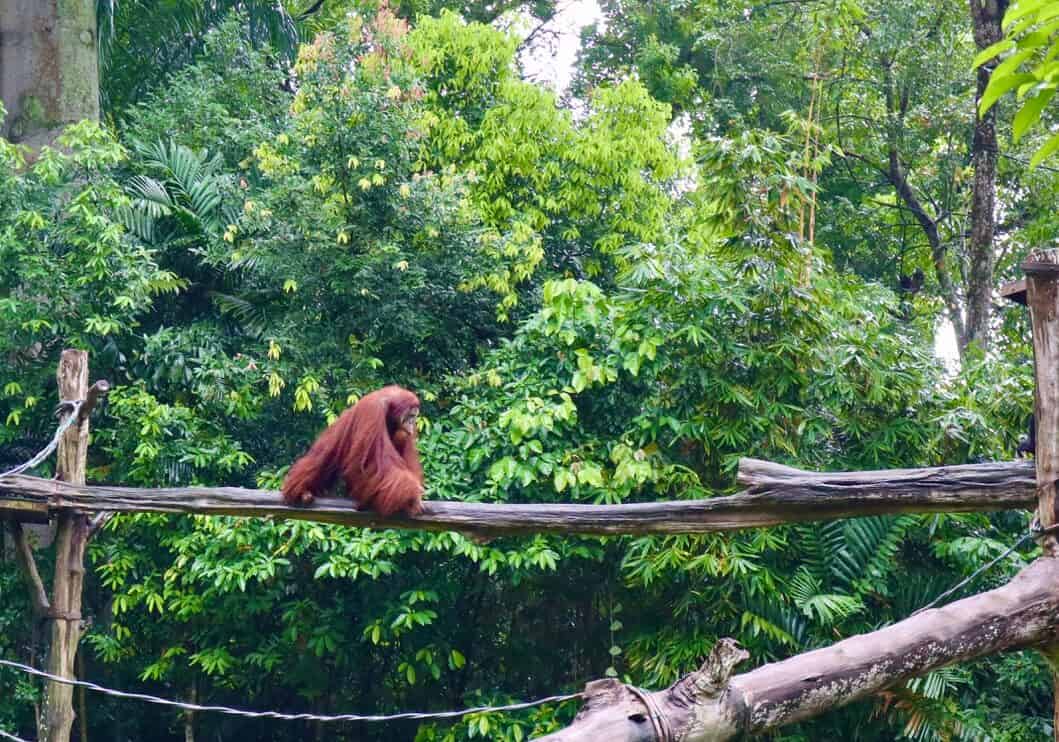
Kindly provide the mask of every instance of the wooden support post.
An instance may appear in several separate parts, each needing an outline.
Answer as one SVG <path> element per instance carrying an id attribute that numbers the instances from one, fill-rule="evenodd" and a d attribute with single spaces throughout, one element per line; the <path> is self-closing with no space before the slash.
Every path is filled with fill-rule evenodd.
<path id="1" fill-rule="evenodd" d="M 55 549 L 55 567 L 52 598 L 48 615 L 51 621 L 51 640 L 46 668 L 49 673 L 66 678 L 75 678 L 75 661 L 81 633 L 82 588 L 84 575 L 84 553 L 89 530 L 88 517 L 82 513 L 70 510 L 59 513 Z M 75 716 L 73 706 L 73 686 L 48 681 L 45 688 L 43 711 L 39 724 L 39 739 L 43 742 L 69 742 Z M 84 486 L 88 437 L 88 414 L 83 414 L 64 434 L 57 451 L 56 479 Z M 57 373 L 60 400 L 84 400 L 88 393 L 88 356 L 86 351 L 64 350 Z"/>
<path id="2" fill-rule="evenodd" d="M 1035 462 L 1038 500 L 1037 517 L 1041 528 L 1048 529 L 1058 523 L 1056 482 L 1059 477 L 1059 250 L 1052 249 L 1044 251 L 1038 250 L 1032 252 L 1022 266 L 1027 276 L 1026 287 L 1026 301 L 1030 310 L 1035 364 L 1035 392 L 1034 409 L 1036 428 Z M 1059 742 L 1059 645 L 1052 645 L 1041 649 L 1053 672 L 1053 724 L 1055 739 Z M 1040 543 L 1045 556 L 1054 558 L 1059 555 L 1056 534 L 1047 534 Z"/>

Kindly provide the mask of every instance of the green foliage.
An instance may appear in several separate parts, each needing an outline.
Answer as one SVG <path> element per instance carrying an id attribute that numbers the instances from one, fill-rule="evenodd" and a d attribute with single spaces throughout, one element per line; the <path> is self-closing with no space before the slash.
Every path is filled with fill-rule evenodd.
<path id="1" fill-rule="evenodd" d="M 605 4 L 633 26 L 607 25 L 619 46 L 590 42 L 598 73 L 575 112 L 518 75 L 518 43 L 499 31 L 417 1 L 351 14 L 347 3 L 326 3 L 291 72 L 276 64 L 245 16 L 211 17 L 189 37 L 205 53 L 116 115 L 124 147 L 98 127 L 78 126 L 28 169 L 16 148 L 0 141 L 0 353 L 4 359 L 1 444 L 48 435 L 56 354 L 69 343 L 91 349 L 93 373 L 117 387 L 93 427 L 90 478 L 141 486 L 231 485 L 277 488 L 288 465 L 335 415 L 369 389 L 395 381 L 414 387 L 424 400 L 420 443 L 431 499 L 479 502 L 641 502 L 732 493 L 737 459 L 746 454 L 829 471 L 1009 458 L 1031 405 L 1032 382 L 1024 320 L 1006 318 L 994 356 L 968 356 L 958 374 L 947 373 L 931 352 L 935 301 L 910 301 L 833 265 L 873 266 L 868 277 L 908 271 L 924 258 L 910 246 L 907 264 L 894 268 L 901 217 L 869 173 L 895 135 L 916 188 L 945 192 L 938 214 L 957 204 L 963 154 L 953 123 L 967 119 L 965 86 L 948 75 L 970 56 L 951 9 L 907 3 L 743 11 L 714 5 Z M 355 530 L 305 521 L 140 515 L 113 519 L 90 547 L 88 675 L 105 684 L 237 706 L 332 713 L 441 710 L 569 692 L 602 675 L 657 688 L 697 666 L 719 636 L 736 636 L 760 664 L 902 619 L 1023 533 L 1025 517 L 1016 514 L 876 517 L 723 535 L 596 539 L 533 535 L 480 543 L 464 534 Z M 781 739 L 1030 738 L 1048 726 L 1047 670 L 1032 655 L 1016 655 L 915 680 L 869 701 L 785 731 Z M 334 739 L 524 740 L 558 728 L 573 716 L 574 703 L 521 712 L 333 731 Z M 812 98 L 802 73 L 817 60 L 842 60 L 865 87 L 844 87 L 840 102 L 864 115 L 838 126 L 789 112 Z M 114 700 L 90 714 L 91 736 L 173 739 L 177 719 Z M 7 563 L 0 570 L 0 652 L 38 651 Z M 1028 226 L 1001 263 L 1012 271 L 1021 249 L 1049 231 L 1049 181 L 1038 171 L 1037 190 L 1014 195 L 1012 215 Z M 889 57 L 915 112 L 903 123 L 888 117 L 877 57 Z M 27 728 L 30 685 L 0 685 L 0 722 Z M 276 729 L 200 716 L 198 736 L 271 738 Z M 692 113 L 693 160 L 678 153 L 668 129 L 674 113 Z M 999 584 L 1035 553 L 1023 550 L 967 590 Z M 469 3 L 465 18 L 490 21 L 510 3 Z M 889 23 L 857 50 L 861 24 Z M 812 203 L 819 220 L 815 243 L 805 229 Z M 317 730 L 295 724 L 282 733 L 307 738 Z M 937 35 L 915 34 L 930 17 Z"/>
<path id="2" fill-rule="evenodd" d="M 155 251 L 125 232 L 121 221 L 131 202 L 114 177 L 114 169 L 126 162 L 126 152 L 107 132 L 88 122 L 72 126 L 57 142 L 59 149 L 46 148 L 31 168 L 23 172 L 15 170 L 22 164 L 18 153 L 9 148 L 3 187 L 3 214 L 0 231 L 0 351 L 12 361 L 5 369 L 3 410 L 7 421 L 0 435 L 11 439 L 25 423 L 23 417 L 52 391 L 41 383 L 55 374 L 51 362 L 63 345 L 93 349 L 101 360 L 115 356 L 117 346 L 139 329 L 141 319 L 158 295 L 175 293 L 185 286 L 183 278 L 159 266 Z"/>
<path id="3" fill-rule="evenodd" d="M 202 56 L 190 65 L 174 71 L 165 86 L 147 92 L 136 104 L 114 112 L 121 128 L 131 139 L 151 145 L 173 141 L 196 151 L 208 150 L 222 155 L 228 169 L 232 170 L 262 141 L 272 136 L 285 116 L 290 96 L 284 89 L 285 75 L 271 63 L 267 50 L 257 49 L 246 36 L 246 18 L 239 14 L 227 14 L 204 38 Z"/>
<path id="4" fill-rule="evenodd" d="M 4 598 L 0 607 L 0 654 L 3 658 L 26 662 L 39 666 L 40 657 L 33 652 L 33 631 L 27 618 L 32 612 L 27 593 L 17 571 L 0 564 L 0 593 Z M 36 725 L 31 712 L 40 699 L 39 690 L 32 680 L 22 673 L 6 668 L 1 668 L 0 675 L 0 728 L 4 730 L 17 729 L 32 729 Z"/>
<path id="5" fill-rule="evenodd" d="M 291 59 L 299 41 L 298 17 L 300 7 L 309 3 L 256 0 L 226 0 L 207 2 L 200 0 L 174 0 L 161 4 L 137 0 L 96 0 L 100 46 L 101 95 L 105 110 L 121 111 L 154 91 L 172 75 L 191 63 L 209 42 L 210 37 L 234 11 L 240 11 L 238 21 L 255 47 L 273 46 Z"/>
<path id="6" fill-rule="evenodd" d="M 206 258 L 213 264 L 243 272 L 243 297 L 253 290 L 281 317 L 270 326 L 277 345 L 336 366 L 302 366 L 301 375 L 322 382 L 330 376 L 335 380 L 320 387 L 334 413 L 347 405 L 347 396 L 370 385 L 371 375 L 349 367 L 349 353 L 362 357 L 367 370 L 392 362 L 401 376 L 460 368 L 477 344 L 495 334 L 489 297 L 459 288 L 489 262 L 489 247 L 506 238 L 484 227 L 474 211 L 468 207 L 463 175 L 422 172 L 417 163 L 423 115 L 417 78 L 408 64 L 404 22 L 384 12 L 371 28 L 357 15 L 335 34 L 323 34 L 302 49 L 296 69 L 302 81 L 284 128 L 254 150 L 254 178 L 261 178 L 261 189 L 245 197 L 238 215 Z M 320 326 L 320 345 L 314 347 L 295 341 L 311 326 Z M 313 402 L 308 393 L 294 404 L 307 409 Z M 294 357 L 301 365 L 308 357 Z"/>
<path id="7" fill-rule="evenodd" d="M 471 172 L 470 197 L 490 225 L 511 235 L 495 249 L 502 261 L 502 269 L 483 273 L 469 284 L 488 287 L 505 297 L 501 309 L 510 310 L 519 300 L 518 286 L 539 273 L 538 280 L 565 275 L 606 280 L 622 262 L 621 250 L 630 245 L 665 240 L 669 235 L 667 227 L 680 203 L 672 195 L 686 166 L 667 140 L 668 107 L 652 99 L 642 85 L 632 80 L 596 89 L 580 122 L 557 104 L 554 94 L 516 78 L 513 73 L 515 46 L 511 40 L 495 30 L 476 24 L 465 24 L 449 12 L 436 19 L 423 19 L 411 35 L 417 63 L 425 72 L 426 101 L 430 107 L 430 136 L 424 145 L 427 162 L 438 167 L 454 164 Z"/>
<path id="8" fill-rule="evenodd" d="M 1003 24 L 1005 37 L 980 52 L 974 59 L 975 68 L 989 63 L 992 68 L 989 83 L 979 102 L 979 112 L 984 113 L 994 106 L 1002 97 L 1013 93 L 1019 102 L 1012 122 L 1012 133 L 1016 142 L 1037 125 L 1056 91 L 1055 79 L 1059 70 L 1059 40 L 1053 38 L 1059 25 L 1059 4 L 1046 0 L 1020 0 L 1010 5 L 1004 15 Z M 1031 159 L 1031 167 L 1035 167 L 1059 149 L 1059 133 L 1045 137 Z M 999 56 L 1003 56 L 999 62 L 994 61 Z"/>

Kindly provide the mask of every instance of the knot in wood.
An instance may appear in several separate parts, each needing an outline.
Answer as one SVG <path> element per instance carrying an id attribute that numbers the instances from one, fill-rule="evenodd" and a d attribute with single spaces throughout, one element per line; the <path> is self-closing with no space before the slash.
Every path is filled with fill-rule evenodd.
<path id="1" fill-rule="evenodd" d="M 733 669 L 739 664 L 749 658 L 749 653 L 739 645 L 735 639 L 726 637 L 718 640 L 698 671 L 688 677 L 698 697 L 716 697 L 727 685 Z"/>

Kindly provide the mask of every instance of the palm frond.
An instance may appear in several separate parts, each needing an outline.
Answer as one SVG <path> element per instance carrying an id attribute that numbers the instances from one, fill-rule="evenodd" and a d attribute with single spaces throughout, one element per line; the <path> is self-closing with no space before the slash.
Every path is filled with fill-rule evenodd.
<path id="1" fill-rule="evenodd" d="M 869 580 L 882 578 L 894 560 L 908 530 L 919 521 L 916 516 L 902 515 L 898 516 L 876 516 L 851 520 L 844 525 L 845 548 L 838 553 L 832 567 L 833 574 L 842 585 L 852 587 L 865 578 Z"/>
<path id="2" fill-rule="evenodd" d="M 232 318 L 238 322 L 247 334 L 253 337 L 260 337 L 265 334 L 268 326 L 268 321 L 266 313 L 263 307 L 242 296 L 222 292 L 212 291 L 209 295 L 221 313 Z"/>
<path id="3" fill-rule="evenodd" d="M 151 143 L 133 142 L 133 147 L 142 158 L 144 166 L 158 177 L 138 175 L 131 178 L 127 188 L 133 199 L 133 210 L 147 213 L 140 220 L 152 220 L 156 222 L 166 216 L 175 216 L 185 231 L 195 234 L 215 232 L 221 224 L 223 197 L 221 189 L 221 177 L 222 160 L 217 156 L 210 157 L 207 151 L 198 152 L 171 140 Z M 152 240 L 157 239 L 157 228 L 151 230 Z"/>
<path id="4" fill-rule="evenodd" d="M 793 526 L 796 533 L 802 563 L 819 582 L 823 583 L 831 578 L 833 563 L 845 546 L 844 524 L 841 520 L 822 523 L 804 523 Z"/>

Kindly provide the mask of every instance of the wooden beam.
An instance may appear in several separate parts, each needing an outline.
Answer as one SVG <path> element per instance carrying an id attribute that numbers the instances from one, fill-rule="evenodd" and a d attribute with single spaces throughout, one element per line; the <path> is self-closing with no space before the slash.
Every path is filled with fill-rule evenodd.
<path id="1" fill-rule="evenodd" d="M 773 526 L 789 523 L 891 513 L 978 512 L 1032 508 L 1036 501 L 1033 463 L 1022 461 L 975 465 L 831 474 L 807 472 L 759 460 L 743 459 L 738 480 L 749 488 L 741 494 L 707 499 L 611 505 L 549 504 L 491 504 L 426 500 L 423 515 L 383 517 L 374 512 L 357 512 L 347 498 L 321 497 L 308 507 L 286 507 L 277 491 L 223 487 L 142 489 L 104 485 L 82 486 L 24 476 L 0 478 L 0 502 L 19 501 L 59 511 L 72 509 L 100 512 L 157 512 L 303 519 L 361 527 L 456 531 L 493 536 L 549 532 L 593 535 L 701 533 Z"/>
<path id="2" fill-rule="evenodd" d="M 12 499 L 8 500 L 0 500 L 0 521 L 7 520 L 17 523 L 30 523 L 45 524 L 49 522 L 49 508 L 47 503 Z"/>
<path id="3" fill-rule="evenodd" d="M 1012 302 L 1026 306 L 1027 304 L 1027 283 L 1026 279 L 1019 279 L 1019 280 L 1008 282 L 1003 284 L 1000 289 L 1000 293 L 1001 297 Z"/>
<path id="4" fill-rule="evenodd" d="M 896 498 L 920 499 L 933 505 L 950 505 L 959 509 L 961 504 L 986 500 L 993 496 L 1008 497 L 1014 495 L 1020 499 L 1035 490 L 1034 463 L 1028 460 L 934 467 L 848 472 L 812 472 L 754 458 L 741 458 L 736 480 L 752 494 L 811 497 L 817 502 L 856 496 L 863 501 Z"/>

